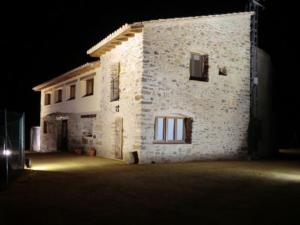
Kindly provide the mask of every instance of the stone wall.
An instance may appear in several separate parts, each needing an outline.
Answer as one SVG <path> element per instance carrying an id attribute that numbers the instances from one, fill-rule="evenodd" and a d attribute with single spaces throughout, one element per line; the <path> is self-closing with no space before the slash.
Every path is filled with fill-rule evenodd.
<path id="1" fill-rule="evenodd" d="M 117 118 L 123 118 L 123 160 L 128 161 L 130 152 L 137 151 L 141 163 L 176 161 L 186 161 L 204 159 L 219 159 L 239 157 L 244 154 L 242 150 L 247 147 L 247 133 L 249 118 L 250 94 L 250 13 L 242 13 L 208 17 L 173 19 L 144 22 L 144 30 L 101 56 L 101 66 L 96 71 L 94 97 L 89 99 L 89 107 L 84 107 L 80 104 L 74 105 L 76 114 L 66 110 L 73 109 L 66 102 L 65 110 L 58 105 L 42 110 L 42 117 L 41 126 L 44 117 L 55 125 L 54 116 L 45 116 L 49 113 L 55 112 L 68 113 L 69 117 L 69 149 L 84 148 L 91 145 L 96 148 L 98 156 L 110 158 L 115 158 L 116 128 L 115 122 Z M 154 144 L 154 125 L 156 116 L 171 116 L 188 117 L 193 119 L 192 144 Z M 209 82 L 189 80 L 189 64 L 191 53 L 209 54 Z M 115 63 L 120 63 L 120 100 L 110 102 L 111 68 Z M 42 148 L 49 150 L 56 150 L 57 128 L 48 128 L 53 130 L 52 134 L 42 135 Z M 87 121 L 79 116 L 87 111 L 96 114 L 96 118 Z M 226 67 L 228 76 L 219 76 L 219 67 Z M 83 131 L 92 129 L 92 137 L 83 139 Z M 84 105 L 87 99 L 82 98 Z"/>
<path id="2" fill-rule="evenodd" d="M 99 104 L 100 108 L 97 119 L 94 125 L 94 131 L 97 137 L 97 140 L 95 146 L 97 150 L 97 155 L 110 158 L 115 158 L 115 120 L 118 116 L 123 118 L 123 153 L 125 161 L 129 151 L 138 151 L 140 148 L 140 141 L 141 133 L 140 129 L 141 107 L 140 103 L 141 95 L 141 86 L 143 60 L 142 53 L 142 33 L 137 33 L 134 37 L 130 37 L 129 39 L 108 52 L 101 56 L 101 63 L 100 72 L 101 76 L 100 83 L 100 100 Z M 115 63 L 120 63 L 120 99 L 112 102 L 110 101 L 111 73 L 111 68 Z"/>
<path id="3" fill-rule="evenodd" d="M 96 135 L 95 135 L 93 127 L 96 120 L 96 117 L 84 117 L 82 116 L 91 115 L 97 115 L 93 113 L 95 112 L 89 112 L 91 113 L 86 112 L 88 113 L 80 114 L 71 114 L 68 123 L 68 141 L 69 151 L 74 151 L 77 149 L 81 149 L 85 151 L 90 147 L 94 147 L 96 142 Z"/>
<path id="4" fill-rule="evenodd" d="M 43 152 L 52 152 L 57 150 L 57 131 L 56 116 L 54 115 L 49 114 L 49 115 L 43 117 L 42 116 L 40 121 L 41 131 L 40 137 L 41 139 L 41 144 L 40 151 Z M 48 122 L 47 123 L 47 133 L 44 133 L 44 121 Z"/>
<path id="5" fill-rule="evenodd" d="M 142 127 L 142 147 L 140 153 L 140 163 L 171 161 L 185 161 L 203 159 L 217 159 L 232 158 L 242 155 L 242 149 L 247 146 L 247 131 L 249 119 L 250 95 L 250 13 L 233 14 L 210 17 L 178 19 L 145 22 L 143 46 L 144 52 L 142 86 L 142 93 L 143 97 L 140 101 L 142 105 L 141 123 Z M 154 124 L 156 116 L 176 116 L 193 118 L 192 144 L 153 144 L 154 136 Z M 191 52 L 209 55 L 209 82 L 189 80 L 189 65 Z M 228 75 L 224 76 L 218 75 L 220 67 L 226 67 Z"/>
<path id="6" fill-rule="evenodd" d="M 96 141 L 96 137 L 93 130 L 94 121 L 96 120 L 96 117 L 86 118 L 82 118 L 82 115 L 96 115 L 93 113 L 87 113 L 83 114 L 73 113 L 54 113 L 46 116 L 41 119 L 41 152 L 50 152 L 59 150 L 62 151 L 68 151 L 72 152 L 76 149 L 81 149 L 85 151 L 89 147 L 94 147 Z M 61 130 L 62 124 L 61 120 L 57 119 L 62 116 L 68 119 L 68 149 L 58 149 Z M 48 129 L 47 128 L 47 133 L 44 133 L 44 121 L 46 121 Z"/>

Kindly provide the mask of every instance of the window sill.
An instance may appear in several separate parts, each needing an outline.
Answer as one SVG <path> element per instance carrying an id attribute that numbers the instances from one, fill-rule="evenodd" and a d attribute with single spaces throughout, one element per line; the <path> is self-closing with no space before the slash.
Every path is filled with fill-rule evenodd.
<path id="1" fill-rule="evenodd" d="M 192 143 L 187 143 L 183 141 L 153 141 L 153 144 L 190 144 Z"/>
<path id="2" fill-rule="evenodd" d="M 210 80 L 207 78 L 202 78 L 194 77 L 190 77 L 189 80 L 193 80 L 198 81 L 208 82 Z"/>
<path id="3" fill-rule="evenodd" d="M 55 104 L 60 103 L 63 101 L 58 101 L 56 102 L 55 103 Z"/>
<path id="4" fill-rule="evenodd" d="M 86 138 L 90 139 L 93 138 L 93 135 L 91 134 L 87 134 L 82 136 L 85 138 Z"/>
<path id="5" fill-rule="evenodd" d="M 89 94 L 87 94 L 81 97 L 88 97 L 93 95 L 93 93 Z"/>
<path id="6" fill-rule="evenodd" d="M 75 96 L 74 98 L 70 98 L 66 100 L 68 101 L 75 100 Z"/>

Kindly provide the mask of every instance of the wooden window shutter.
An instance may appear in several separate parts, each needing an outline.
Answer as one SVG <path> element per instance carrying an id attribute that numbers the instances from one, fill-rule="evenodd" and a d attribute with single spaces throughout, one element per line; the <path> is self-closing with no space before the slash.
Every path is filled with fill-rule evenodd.
<path id="1" fill-rule="evenodd" d="M 195 61 L 193 57 L 193 54 L 192 57 L 190 59 L 190 78 L 196 77 L 195 76 L 195 68 L 194 70 L 195 66 Z"/>
<path id="2" fill-rule="evenodd" d="M 114 83 L 113 70 L 111 72 L 111 79 L 110 94 L 110 100 L 113 101 L 114 101 Z"/>
<path id="3" fill-rule="evenodd" d="M 92 78 L 87 80 L 86 81 L 86 96 L 93 95 L 94 87 L 94 79 Z"/>
<path id="4" fill-rule="evenodd" d="M 70 98 L 68 99 L 75 99 L 76 87 L 76 85 L 71 85 L 70 88 Z"/>
<path id="5" fill-rule="evenodd" d="M 186 118 L 184 119 L 185 131 L 185 143 L 191 143 L 192 139 L 192 122 L 193 122 L 191 118 Z"/>
<path id="6" fill-rule="evenodd" d="M 111 101 L 114 101 L 119 100 L 119 84 L 120 68 L 120 63 L 118 63 L 113 65 L 112 64 L 111 71 Z"/>
<path id="7" fill-rule="evenodd" d="M 47 105 L 51 104 L 51 94 L 47 93 L 48 94 L 45 94 L 44 104 Z"/>
<path id="8" fill-rule="evenodd" d="M 202 64 L 203 62 L 202 66 L 203 64 L 202 69 L 202 76 L 204 81 L 208 81 L 208 74 L 209 64 L 209 60 L 208 55 L 204 55 L 201 57 L 203 61 Z"/>
<path id="9" fill-rule="evenodd" d="M 62 89 L 59 89 L 58 92 L 58 102 L 61 102 L 62 100 Z"/>

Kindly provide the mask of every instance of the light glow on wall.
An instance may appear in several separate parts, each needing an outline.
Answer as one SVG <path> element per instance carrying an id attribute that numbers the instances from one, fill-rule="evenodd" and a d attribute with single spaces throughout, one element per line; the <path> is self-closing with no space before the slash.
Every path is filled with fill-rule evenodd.
<path id="1" fill-rule="evenodd" d="M 298 182 L 300 182 L 300 175 L 299 171 L 298 173 L 285 172 L 287 173 L 279 172 L 272 172 L 271 174 L 270 172 L 270 177 L 273 179 L 285 181 Z"/>
<path id="2" fill-rule="evenodd" d="M 33 170 L 40 171 L 59 171 L 72 170 L 81 169 L 85 167 L 84 165 L 73 163 L 64 164 L 60 163 L 50 163 L 52 164 L 47 164 L 33 165 L 31 169 Z"/>
<path id="3" fill-rule="evenodd" d="M 287 168 L 284 170 L 279 169 L 267 170 L 242 170 L 238 173 L 243 176 L 248 176 L 271 181 L 272 183 L 273 181 L 280 182 L 300 182 L 300 171 L 288 169 Z"/>
<path id="4" fill-rule="evenodd" d="M 76 162 L 70 162 L 66 163 L 65 161 L 63 162 L 44 163 L 36 163 L 33 161 L 31 170 L 38 171 L 77 171 L 75 170 L 85 171 L 83 170 L 89 171 L 93 169 L 94 165 L 99 168 L 98 161 L 89 161 L 88 163 Z"/>

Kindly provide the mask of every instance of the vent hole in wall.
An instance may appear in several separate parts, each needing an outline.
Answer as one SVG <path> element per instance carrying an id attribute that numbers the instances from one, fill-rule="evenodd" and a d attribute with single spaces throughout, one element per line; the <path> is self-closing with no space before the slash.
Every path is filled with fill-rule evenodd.
<path id="1" fill-rule="evenodd" d="M 224 65 L 223 67 L 219 67 L 219 75 L 226 76 L 227 74 L 227 69 Z"/>

